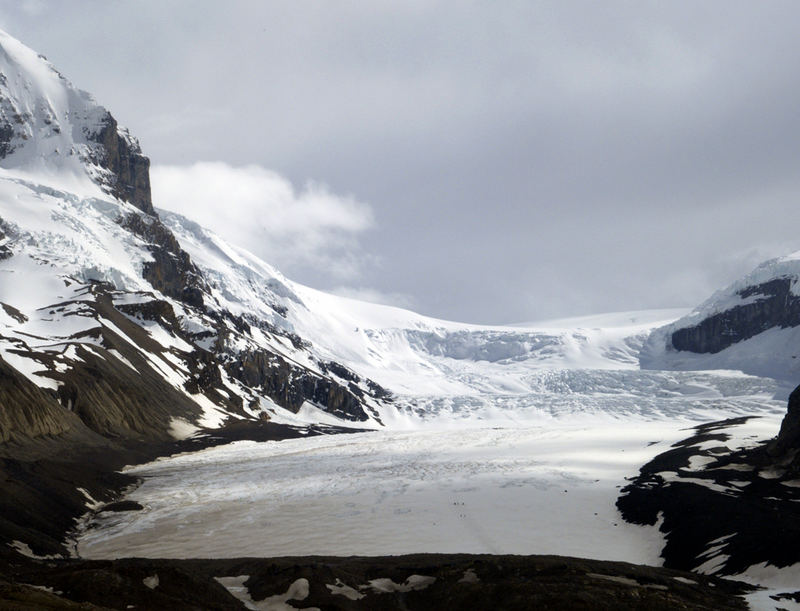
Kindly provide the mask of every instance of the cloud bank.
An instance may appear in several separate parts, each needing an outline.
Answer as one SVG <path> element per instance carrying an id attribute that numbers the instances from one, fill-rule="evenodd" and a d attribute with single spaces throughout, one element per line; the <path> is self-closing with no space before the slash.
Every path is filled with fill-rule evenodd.
<path id="1" fill-rule="evenodd" d="M 373 212 L 369 206 L 350 197 L 334 194 L 324 185 L 312 182 L 299 189 L 281 175 L 257 165 L 235 167 L 223 162 L 198 162 L 188 166 L 158 165 L 151 169 L 153 200 L 158 207 L 182 214 L 213 230 L 236 245 L 246 248 L 290 275 L 294 273 L 316 273 L 337 280 L 343 281 L 355 279 L 369 260 L 360 249 L 358 235 L 374 226 Z"/>

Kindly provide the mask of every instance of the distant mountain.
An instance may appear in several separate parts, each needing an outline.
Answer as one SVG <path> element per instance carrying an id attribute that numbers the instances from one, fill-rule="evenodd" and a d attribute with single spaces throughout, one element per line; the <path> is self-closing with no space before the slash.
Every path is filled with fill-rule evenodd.
<path id="1" fill-rule="evenodd" d="M 717 292 L 689 314 L 666 326 L 653 331 L 642 351 L 640 359 L 643 368 L 688 370 L 709 369 L 736 369 L 752 374 L 796 382 L 800 379 L 800 251 L 764 262 L 751 272 L 728 287 Z"/>
<path id="2" fill-rule="evenodd" d="M 618 370 L 732 368 L 786 379 L 800 374 L 794 352 L 800 320 L 800 300 L 792 293 L 800 271 L 800 255 L 770 262 L 673 323 L 683 312 L 629 313 L 512 327 L 493 327 L 436 320 L 404 310 L 328 295 L 292 282 L 268 264 L 181 215 L 154 209 L 149 186 L 149 163 L 136 140 L 90 95 L 77 89 L 40 56 L 3 32 L 0 36 L 0 370 L 8 381 L 1 390 L 9 407 L 0 413 L 0 442 L 66 433 L 120 439 L 172 439 L 231 421 L 268 419 L 288 423 L 324 422 L 374 427 L 441 412 L 464 414 L 494 403 L 509 411 L 551 402 L 552 393 L 574 398 L 567 409 L 639 411 L 649 404 L 654 377 L 603 373 Z"/>

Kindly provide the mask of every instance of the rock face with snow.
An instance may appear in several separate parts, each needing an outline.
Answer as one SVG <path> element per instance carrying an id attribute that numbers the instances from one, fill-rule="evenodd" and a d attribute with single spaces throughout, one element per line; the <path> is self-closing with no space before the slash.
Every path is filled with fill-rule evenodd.
<path id="1" fill-rule="evenodd" d="M 149 159 L 142 154 L 138 141 L 125 130 L 120 128 L 112 115 L 108 113 L 102 118 L 100 130 L 86 133 L 89 141 L 101 145 L 100 154 L 92 159 L 96 164 L 110 172 L 105 178 L 104 184 L 111 195 L 121 200 L 128 201 L 147 214 L 154 214 L 149 177 Z"/>
<path id="2" fill-rule="evenodd" d="M 788 409 L 777 438 L 770 441 L 759 440 L 753 431 L 758 425 L 758 417 L 735 418 L 693 427 L 691 435 L 644 465 L 622 490 L 617 505 L 626 521 L 657 526 L 665 536 L 666 544 L 661 553 L 666 567 L 752 580 L 755 575 L 771 575 L 788 588 L 796 585 L 796 567 L 800 560 L 800 490 L 798 486 L 800 438 L 800 386 L 789 397 Z M 796 600 L 798 591 L 784 596 Z"/>
<path id="3" fill-rule="evenodd" d="M 787 256 L 765 262 L 740 280 L 718 292 L 688 315 L 652 333 L 640 355 L 641 366 L 652 369 L 738 369 L 750 374 L 767 376 L 796 383 L 800 376 L 800 311 L 800 251 Z"/>
<path id="4" fill-rule="evenodd" d="M 800 296 L 794 295 L 791 290 L 793 277 L 781 277 L 756 285 L 737 290 L 736 294 L 742 299 L 742 304 L 733 306 L 726 310 L 710 315 L 694 326 L 681 328 L 672 332 L 671 337 L 672 346 L 677 350 L 699 353 L 717 353 L 734 344 L 751 338 L 769 329 L 793 327 L 800 325 Z"/>
<path id="5" fill-rule="evenodd" d="M 154 213 L 151 197 L 149 175 L 149 159 L 142 154 L 138 141 L 117 124 L 113 116 L 87 93 L 75 88 L 46 60 L 5 33 L 0 32 L 0 167 L 38 172 L 67 167 L 79 171 L 81 166 L 109 194 L 118 199 L 127 201 L 148 214 Z"/>

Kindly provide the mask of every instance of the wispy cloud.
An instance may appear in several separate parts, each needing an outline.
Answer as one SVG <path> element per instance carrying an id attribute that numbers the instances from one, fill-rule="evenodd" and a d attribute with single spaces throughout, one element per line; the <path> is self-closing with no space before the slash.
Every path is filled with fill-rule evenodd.
<path id="1" fill-rule="evenodd" d="M 386 292 L 371 288 L 341 286 L 330 290 L 330 292 L 339 296 L 362 301 L 393 306 L 408 309 L 414 309 L 417 305 L 412 296 L 403 293 L 393 292 Z"/>
<path id="2" fill-rule="evenodd" d="M 212 229 L 235 244 L 246 248 L 290 275 L 305 268 L 313 268 L 318 274 L 321 268 L 329 276 L 343 281 L 356 279 L 368 258 L 360 251 L 357 236 L 375 224 L 370 206 L 351 197 L 334 194 L 324 185 L 311 182 L 299 190 L 288 180 L 275 172 L 256 165 L 237 167 L 221 162 L 199 162 L 186 166 L 154 166 L 151 171 L 153 198 L 156 206 L 180 213 Z"/>

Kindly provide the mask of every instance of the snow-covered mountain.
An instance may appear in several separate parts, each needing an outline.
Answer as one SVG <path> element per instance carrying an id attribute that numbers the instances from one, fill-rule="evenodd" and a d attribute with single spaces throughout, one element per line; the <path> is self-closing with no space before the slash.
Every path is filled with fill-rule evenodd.
<path id="1" fill-rule="evenodd" d="M 0 167 L 15 170 L 17 175 L 27 176 L 34 182 L 45 184 L 53 183 L 81 194 L 93 194 L 97 189 L 92 189 L 85 178 L 91 178 L 92 186 L 100 186 L 104 193 L 129 202 L 144 212 L 152 214 L 148 159 L 142 155 L 138 141 L 117 124 L 113 116 L 87 93 L 72 86 L 46 59 L 0 30 Z"/>
<path id="2" fill-rule="evenodd" d="M 205 274 L 154 211 L 150 197 L 148 163 L 137 143 L 92 96 L 75 88 L 43 58 L 6 34 L 0 34 L 0 297 L 0 351 L 2 372 L 14 383 L 3 385 L 7 408 L 0 415 L 0 439 L 67 432 L 128 437 L 183 436 L 198 426 L 214 427 L 231 418 L 265 418 L 281 412 L 286 420 L 298 411 L 322 409 L 343 420 L 379 422 L 377 407 L 392 400 L 388 392 L 339 364 L 327 360 L 285 322 L 286 302 L 297 298 L 280 283 L 277 272 L 246 277 L 263 301 L 256 310 L 226 293 L 240 278 L 229 281 Z M 213 240 L 197 252 L 204 261 L 236 250 Z"/>
<path id="3" fill-rule="evenodd" d="M 641 363 L 644 368 L 687 370 L 710 369 L 727 369 L 740 370 L 750 374 L 797 382 L 800 378 L 800 270 L 800 251 L 767 261 L 731 285 L 717 292 L 687 315 L 668 325 L 653 332 L 641 353 Z"/>

